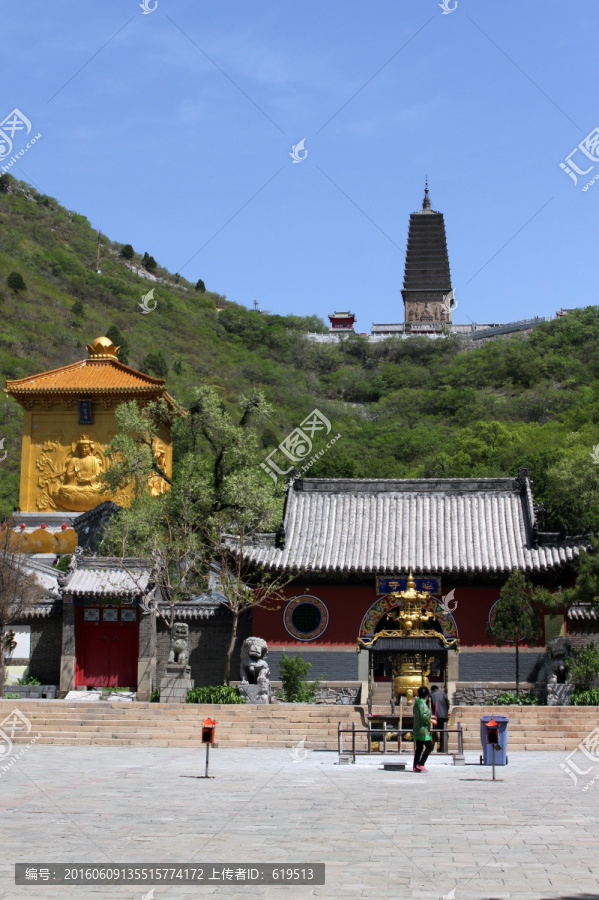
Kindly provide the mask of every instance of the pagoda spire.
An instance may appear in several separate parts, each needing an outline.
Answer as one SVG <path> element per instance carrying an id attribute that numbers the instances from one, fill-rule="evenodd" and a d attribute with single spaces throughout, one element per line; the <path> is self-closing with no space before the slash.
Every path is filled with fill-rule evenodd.
<path id="1" fill-rule="evenodd" d="M 451 307 L 445 299 L 452 289 L 444 219 L 443 214 L 432 210 L 429 194 L 428 178 L 426 178 L 424 198 L 422 208 L 410 215 L 403 288 L 402 292 L 405 308 L 406 334 L 415 331 L 422 333 L 427 331 L 435 332 L 445 325 L 451 325 Z"/>
<path id="2" fill-rule="evenodd" d="M 423 203 L 423 210 L 431 210 L 431 203 L 429 195 L 428 178 L 426 175 L 425 183 L 425 187 Z"/>

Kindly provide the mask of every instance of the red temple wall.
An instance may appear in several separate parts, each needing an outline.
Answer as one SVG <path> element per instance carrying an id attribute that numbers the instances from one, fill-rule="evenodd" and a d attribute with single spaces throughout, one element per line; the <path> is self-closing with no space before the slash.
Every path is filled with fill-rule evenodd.
<path id="1" fill-rule="evenodd" d="M 283 619 L 285 603 L 277 610 L 269 610 L 258 607 L 253 610 L 253 632 L 267 641 L 271 647 L 355 647 L 363 616 L 377 599 L 374 586 L 321 586 L 317 588 L 301 585 L 284 588 L 284 594 L 289 599 L 305 594 L 317 597 L 325 603 L 329 614 L 329 623 L 324 633 L 318 638 L 308 641 L 298 641 L 287 632 Z M 457 587 L 451 605 L 458 602 L 453 614 L 457 624 L 461 647 L 496 647 L 495 642 L 485 633 L 491 606 L 499 599 L 500 587 Z M 545 640 L 543 631 L 536 646 L 544 646 Z"/>

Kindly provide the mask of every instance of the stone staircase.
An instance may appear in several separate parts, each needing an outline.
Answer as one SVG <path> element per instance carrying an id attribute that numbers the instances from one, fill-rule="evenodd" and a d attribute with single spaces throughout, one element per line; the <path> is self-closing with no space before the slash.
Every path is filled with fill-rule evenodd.
<path id="1" fill-rule="evenodd" d="M 143 703 L 101 702 L 90 703 L 59 700 L 0 700 L 0 724 L 16 707 L 31 722 L 31 731 L 14 734 L 14 744 L 25 743 L 40 733 L 39 744 L 178 747 L 201 747 L 200 722 L 209 716 L 217 720 L 216 740 L 222 747 L 293 747 L 305 739 L 305 749 L 336 750 L 338 722 L 342 722 L 343 729 L 363 728 L 363 708 L 343 705 L 276 704 L 269 707 L 236 705 L 172 705 Z M 573 750 L 583 738 L 599 725 L 599 707 L 454 707 L 450 727 L 462 723 L 465 751 L 480 751 L 480 715 L 506 714 L 510 719 L 507 750 Z M 383 716 L 389 713 L 389 705 L 373 707 L 373 713 Z M 357 735 L 357 749 L 366 749 L 366 735 Z M 450 752 L 457 751 L 457 735 L 452 734 L 449 745 Z M 351 749 L 351 734 L 344 734 L 344 748 Z M 389 741 L 389 750 L 395 745 Z"/>
<path id="2" fill-rule="evenodd" d="M 280 704 L 269 706 L 131 703 L 101 701 L 92 703 L 47 700 L 43 701 L 0 700 L 0 722 L 16 708 L 31 722 L 31 732 L 15 734 L 14 743 L 25 743 L 39 733 L 37 744 L 180 747 L 201 747 L 201 722 L 209 716 L 217 721 L 216 740 L 219 745 L 230 747 L 293 747 L 304 739 L 306 749 L 337 749 L 338 722 L 351 729 L 353 720 L 358 728 L 362 727 L 359 708 L 348 706 L 333 706 L 302 704 Z"/>
<path id="3" fill-rule="evenodd" d="M 460 722 L 464 732 L 464 750 L 480 750 L 480 717 L 486 715 L 503 715 L 509 717 L 508 734 L 508 751 L 529 750 L 545 750 L 561 751 L 574 750 L 583 739 L 599 725 L 599 707 L 548 707 L 544 706 L 532 707 L 509 706 L 505 707 L 490 706 L 482 707 L 465 706 L 454 708 L 451 712 L 451 727 L 455 727 Z M 450 751 L 455 744 L 455 740 L 450 743 Z"/>

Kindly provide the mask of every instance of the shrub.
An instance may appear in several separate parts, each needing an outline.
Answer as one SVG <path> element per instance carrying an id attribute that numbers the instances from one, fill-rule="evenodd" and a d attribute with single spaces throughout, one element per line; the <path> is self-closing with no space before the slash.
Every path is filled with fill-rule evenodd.
<path id="1" fill-rule="evenodd" d="M 492 704 L 501 706 L 508 705 L 517 705 L 522 706 L 535 705 L 539 705 L 539 698 L 533 694 L 521 694 L 517 695 L 510 692 L 503 692 L 496 697 Z"/>
<path id="2" fill-rule="evenodd" d="M 316 689 L 322 679 L 319 677 L 316 681 L 309 683 L 305 680 L 312 664 L 305 660 L 299 653 L 293 656 L 283 653 L 280 660 L 279 665 L 283 687 L 284 697 L 287 702 L 311 702 L 314 698 Z"/>
<path id="3" fill-rule="evenodd" d="M 151 702 L 160 702 L 160 688 L 155 688 L 151 693 L 150 703 Z"/>
<path id="4" fill-rule="evenodd" d="M 141 363 L 141 367 L 143 371 L 154 375 L 159 378 L 165 378 L 168 373 L 168 365 L 162 351 L 148 354 Z"/>
<path id="5" fill-rule="evenodd" d="M 8 693 L 4 695 L 4 699 L 20 699 L 20 694 L 16 693 Z"/>
<path id="6" fill-rule="evenodd" d="M 80 300 L 76 300 L 72 307 L 72 311 L 75 316 L 79 318 L 84 315 L 84 306 Z"/>
<path id="7" fill-rule="evenodd" d="M 16 683 L 20 685 L 40 685 L 42 681 L 32 676 L 27 676 L 22 678 L 18 679 Z"/>
<path id="8" fill-rule="evenodd" d="M 187 691 L 186 703 L 230 704 L 241 704 L 245 703 L 245 697 L 241 695 L 238 688 L 226 685 L 197 687 Z"/>
<path id="9" fill-rule="evenodd" d="M 0 177 L 0 193 L 8 193 L 10 185 L 10 176 L 4 172 Z"/>
<path id="10" fill-rule="evenodd" d="M 157 263 L 155 259 L 146 252 L 145 251 L 142 260 L 142 265 L 149 271 L 154 271 L 157 267 Z"/>
<path id="11" fill-rule="evenodd" d="M 7 277 L 7 284 L 10 289 L 15 293 L 27 290 L 26 284 L 23 277 L 20 273 L 12 271 Z"/>
<path id="12" fill-rule="evenodd" d="M 67 572 L 70 564 L 71 559 L 71 555 L 64 555 L 59 558 L 54 566 L 54 568 L 62 572 Z"/>
<path id="13" fill-rule="evenodd" d="M 134 247 L 130 244 L 126 244 L 121 248 L 120 255 L 122 258 L 130 260 L 134 257 Z"/>
<path id="14" fill-rule="evenodd" d="M 583 690 L 575 691 L 572 698 L 573 705 L 580 706 L 599 706 L 599 689 L 593 689 L 589 690 Z"/>
<path id="15" fill-rule="evenodd" d="M 583 648 L 576 648 L 567 663 L 569 678 L 581 692 L 590 691 L 593 687 L 595 681 L 599 672 L 599 649 L 595 647 L 594 641 Z"/>
<path id="16" fill-rule="evenodd" d="M 200 278 L 195 285 L 195 290 L 201 293 L 205 293 L 206 289 L 204 281 Z"/>

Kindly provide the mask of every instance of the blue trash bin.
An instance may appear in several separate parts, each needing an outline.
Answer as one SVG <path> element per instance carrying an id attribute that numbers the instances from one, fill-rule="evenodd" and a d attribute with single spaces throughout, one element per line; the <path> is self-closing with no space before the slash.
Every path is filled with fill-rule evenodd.
<path id="1" fill-rule="evenodd" d="M 507 752 L 508 725 L 509 721 L 509 717 L 498 715 L 492 716 L 483 716 L 480 718 L 481 726 L 481 743 L 483 752 L 480 758 L 481 765 L 493 766 L 493 747 L 496 742 L 500 749 L 495 750 L 495 765 L 507 765 L 508 761 Z M 492 721 L 497 724 L 489 729 L 488 724 Z M 497 737 L 497 741 L 488 739 Z"/>

